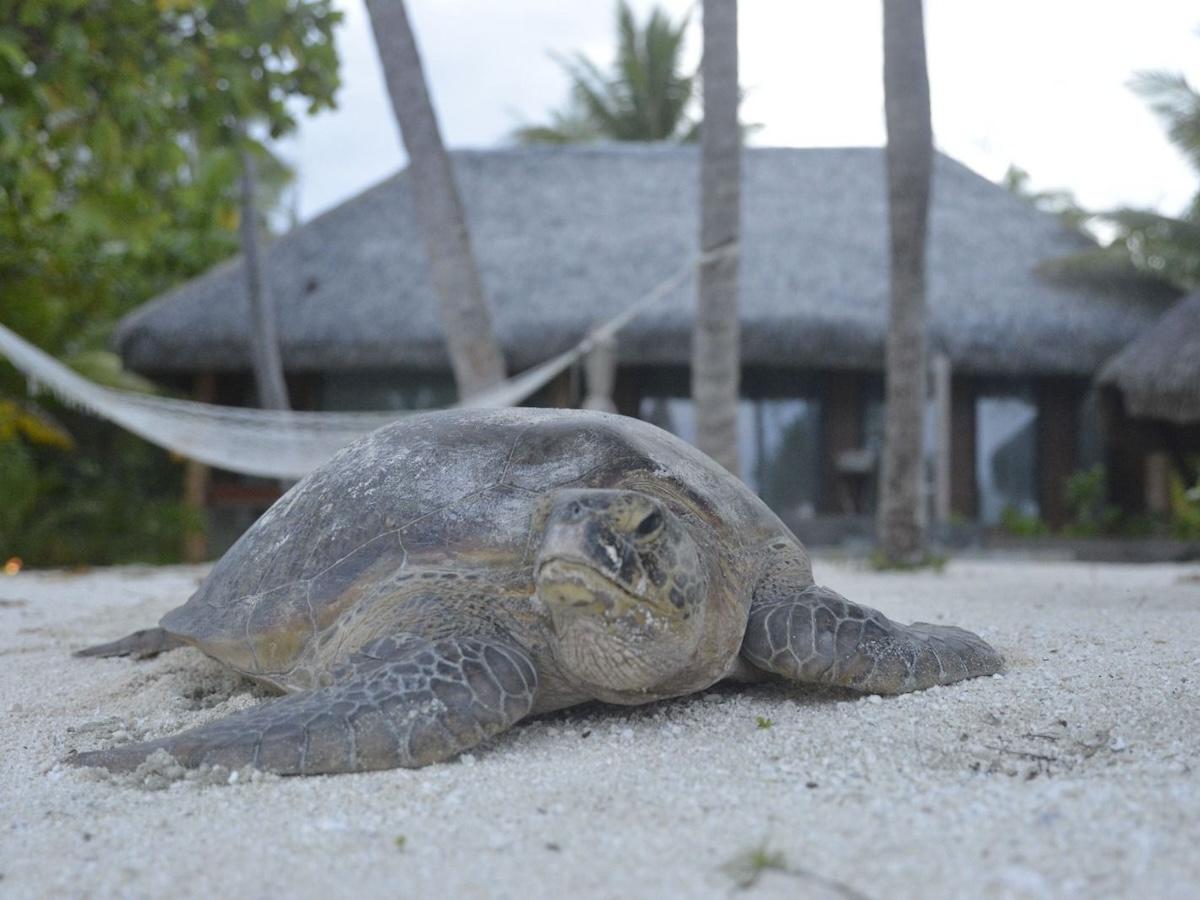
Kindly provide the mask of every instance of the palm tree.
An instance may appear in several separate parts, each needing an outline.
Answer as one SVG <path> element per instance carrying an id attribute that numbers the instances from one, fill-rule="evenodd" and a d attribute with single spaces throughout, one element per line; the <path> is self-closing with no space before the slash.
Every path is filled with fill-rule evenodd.
<path id="1" fill-rule="evenodd" d="M 639 27 L 626 1 L 620 0 L 617 9 L 617 57 L 610 72 L 605 73 L 581 53 L 560 61 L 571 80 L 571 94 L 565 109 L 551 114 L 550 124 L 519 127 L 512 136 L 520 143 L 575 143 L 601 139 L 624 141 L 684 140 L 695 136 L 697 126 L 686 114 L 695 89 L 695 77 L 680 72 L 688 16 L 675 24 L 661 7 L 652 10 L 643 27 Z"/>
<path id="2" fill-rule="evenodd" d="M 239 227 L 244 269 L 252 319 L 252 365 L 261 408 L 286 410 L 290 408 L 279 343 L 276 308 L 267 273 L 258 245 L 260 222 L 256 199 L 258 194 L 257 168 L 253 149 L 249 146 L 243 129 L 238 127 L 236 137 L 241 165 L 240 186 L 241 211 Z"/>
<path id="3" fill-rule="evenodd" d="M 367 0 L 366 4 L 383 67 L 387 87 L 410 162 L 408 182 L 418 222 L 423 232 L 431 281 L 439 297 L 442 323 L 446 334 L 449 355 L 460 395 L 466 397 L 504 378 L 504 362 L 483 295 L 482 284 L 472 250 L 464 210 L 427 89 L 418 47 L 402 0 Z"/>
<path id="4" fill-rule="evenodd" d="M 1139 72 L 1130 82 L 1131 89 L 1143 97 L 1166 125 L 1169 139 L 1186 157 L 1194 169 L 1200 174 L 1200 95 L 1182 74 L 1158 70 Z M 1190 212 L 1194 216 L 1200 209 L 1200 192 L 1193 199 Z"/>
<path id="5" fill-rule="evenodd" d="M 1057 216 L 1065 225 L 1074 230 L 1086 233 L 1086 223 L 1093 215 L 1080 206 L 1072 191 L 1063 189 L 1038 191 L 1031 185 L 1031 177 L 1028 171 L 1016 165 L 1010 164 L 1001 180 L 1001 184 L 1012 193 L 1040 210 Z"/>
<path id="6" fill-rule="evenodd" d="M 737 245 L 740 217 L 740 161 L 741 133 L 738 122 L 737 0 L 704 0 L 702 77 L 704 81 L 704 116 L 701 131 L 701 251 L 708 253 Z M 737 422 L 739 375 L 738 258 L 735 251 L 706 262 L 700 268 L 692 353 L 692 392 L 696 410 L 697 446 L 731 471 L 738 472 Z"/>
<path id="7" fill-rule="evenodd" d="M 1144 297 L 1170 301 L 1182 294 L 1200 289 L 1200 191 L 1183 214 L 1175 218 L 1152 210 L 1125 208 L 1100 213 L 1082 212 L 1082 218 L 1099 220 L 1113 229 L 1113 236 L 1105 246 L 1046 261 L 1039 268 L 1040 273 L 1054 281 L 1099 290 L 1133 291 Z M 1200 95 L 1182 74 L 1160 71 L 1138 72 L 1129 86 L 1145 100 L 1166 126 L 1169 139 L 1200 174 Z"/>
<path id="8" fill-rule="evenodd" d="M 1100 217 L 1116 227 L 1117 233 L 1111 245 L 1123 250 L 1134 268 L 1168 283 L 1182 291 L 1193 291 L 1200 288 L 1200 191 L 1193 198 L 1187 210 L 1179 217 L 1166 216 L 1153 211 L 1124 208 L 1106 213 Z M 1181 74 L 1161 71 L 1139 72 L 1130 82 L 1130 87 L 1143 98 L 1164 123 L 1169 139 L 1188 161 L 1196 172 L 1200 175 L 1200 95 Z"/>
<path id="9" fill-rule="evenodd" d="M 885 429 L 878 525 L 881 554 L 891 564 L 918 564 L 926 557 L 922 501 L 922 434 L 925 376 L 925 250 L 932 167 L 932 139 L 929 90 L 923 29 L 922 0 L 884 0 L 884 75 L 887 140 L 886 158 L 889 217 L 890 309 L 886 353 Z"/>

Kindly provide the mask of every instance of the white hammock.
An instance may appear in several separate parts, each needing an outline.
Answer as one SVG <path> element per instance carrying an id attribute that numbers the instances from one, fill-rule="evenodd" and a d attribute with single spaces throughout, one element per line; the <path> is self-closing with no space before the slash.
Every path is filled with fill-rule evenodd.
<path id="1" fill-rule="evenodd" d="M 165 449 L 218 468 L 249 475 L 290 480 L 300 478 L 356 438 L 409 413 L 400 411 L 358 412 L 322 412 L 278 411 L 231 407 L 147 395 L 100 386 L 78 374 L 0 324 L 0 352 L 28 377 L 32 386 L 46 388 L 66 404 L 108 420 Z M 496 408 L 512 406 L 524 400 L 586 354 L 597 341 L 611 337 L 636 316 L 667 295 L 687 278 L 693 267 L 737 251 L 733 244 L 700 256 L 652 289 L 621 313 L 590 331 L 578 344 L 558 356 L 455 404 L 459 408 Z"/>

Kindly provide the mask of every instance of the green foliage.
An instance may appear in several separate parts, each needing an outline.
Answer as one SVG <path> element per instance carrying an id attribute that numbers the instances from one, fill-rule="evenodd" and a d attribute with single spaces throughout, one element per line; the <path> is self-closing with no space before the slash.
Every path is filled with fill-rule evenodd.
<path id="1" fill-rule="evenodd" d="M 8 399 L 0 398 L 0 442 L 15 441 L 22 438 L 30 443 L 57 447 L 68 450 L 74 449 L 74 441 L 70 434 L 58 423 L 41 410 L 20 402 Z"/>
<path id="2" fill-rule="evenodd" d="M 756 718 L 756 725 L 759 730 L 766 730 L 771 728 L 774 724 L 773 720 L 768 717 L 758 716 Z"/>
<path id="3" fill-rule="evenodd" d="M 1002 184 L 1012 193 L 1031 203 L 1039 209 L 1057 215 L 1071 228 L 1080 230 L 1092 214 L 1080 206 L 1073 193 L 1067 190 L 1035 191 L 1030 184 L 1030 176 L 1027 171 L 1015 165 L 1010 165 L 1002 179 Z"/>
<path id="4" fill-rule="evenodd" d="M 1109 245 L 1046 264 L 1044 274 L 1059 282 L 1086 286 L 1136 290 L 1153 298 L 1171 298 L 1200 288 L 1200 193 L 1196 194 L 1186 212 L 1178 218 L 1164 215 L 1154 211 L 1124 208 L 1097 214 L 1095 218 L 1109 226 L 1116 233 Z M 1130 82 L 1131 89 L 1141 96 L 1164 123 L 1170 140 L 1200 174 L 1200 94 L 1178 73 L 1149 71 L 1138 73 Z"/>
<path id="5" fill-rule="evenodd" d="M 675 24 L 663 9 L 655 7 L 640 28 L 625 0 L 620 0 L 617 7 L 617 54 L 611 70 L 606 73 L 581 53 L 559 60 L 571 81 L 571 94 L 565 109 L 551 114 L 550 124 L 524 127 L 513 133 L 518 143 L 574 143 L 600 139 L 623 141 L 652 141 L 694 139 L 697 128 L 686 112 L 693 98 L 697 75 L 682 73 L 682 58 L 688 15 Z"/>
<path id="6" fill-rule="evenodd" d="M 1121 522 L 1121 512 L 1119 508 L 1107 503 L 1105 466 L 1097 464 L 1090 468 L 1073 474 L 1068 480 L 1065 489 L 1070 521 L 1062 530 L 1063 534 L 1070 537 L 1092 537 L 1117 533 Z"/>
<path id="7" fill-rule="evenodd" d="M 166 460 L 161 451 L 133 436 L 99 421 L 72 416 L 69 423 L 81 450 L 70 454 L 52 447 L 35 447 L 16 441 L 0 442 L 0 482 L 7 498 L 0 516 L 0 557 L 18 556 L 27 564 L 47 566 L 133 562 L 161 563 L 178 560 L 183 535 L 204 525 L 177 500 L 181 494 L 180 464 Z"/>
<path id="8" fill-rule="evenodd" d="M 1011 506 L 1006 506 L 1001 513 L 1000 526 L 1004 532 L 1016 537 L 1043 537 L 1050 534 L 1050 530 L 1047 524 L 1037 515 L 1023 513 Z"/>
<path id="9" fill-rule="evenodd" d="M 279 136 L 294 128 L 297 98 L 312 111 L 331 106 L 338 79 L 332 30 L 341 17 L 327 0 L 0 0 L 0 322 L 104 384 L 137 389 L 148 385 L 123 370 L 105 347 L 114 320 L 134 306 L 211 266 L 237 249 L 239 156 L 235 138 L 242 131 Z M 122 558 L 159 558 L 168 534 L 184 528 L 172 499 L 178 496 L 177 468 L 161 453 L 99 428 L 71 426 L 79 447 L 75 456 L 46 446 L 26 430 L 4 440 L 17 408 L 51 418 L 23 400 L 24 382 L 9 366 L 0 368 L 0 437 L 6 462 L 0 475 L 0 497 L 24 496 L 35 483 L 37 502 L 21 516 L 7 511 L 0 553 L 24 556 L 28 562 L 109 561 Z M 276 199 L 289 174 L 253 139 L 251 150 L 264 159 L 265 200 Z M 137 496 L 146 484 L 167 500 Z M 104 540 L 91 542 L 89 527 Z"/>
<path id="10" fill-rule="evenodd" d="M 0 483 L 4 490 L 4 502 L 0 504 L 0 556 L 6 559 L 15 553 L 18 530 L 34 507 L 38 496 L 38 473 L 33 458 L 33 451 L 27 444 L 14 438 L 0 440 Z"/>
<path id="11" fill-rule="evenodd" d="M 228 254 L 236 247 L 238 159 L 232 140 L 238 121 L 256 122 L 273 136 L 285 133 L 296 125 L 287 99 L 304 96 L 314 110 L 331 105 L 337 81 L 330 0 L 158 0 L 152 3 L 83 0 L 0 0 L 6 27 L 0 27 L 0 291 L 4 323 L 53 352 L 72 352 L 83 342 L 100 348 L 110 318 Z M 98 327 L 80 329 L 80 322 L 97 322 Z"/>
<path id="12" fill-rule="evenodd" d="M 1171 533 L 1177 538 L 1183 540 L 1200 540 L 1200 482 L 1189 488 L 1177 474 L 1173 473 L 1170 484 L 1170 495 Z"/>
<path id="13" fill-rule="evenodd" d="M 934 553 L 928 553 L 916 562 L 894 559 L 887 555 L 881 548 L 876 548 L 870 555 L 867 561 L 869 568 L 876 571 L 885 572 L 917 572 L 929 569 L 938 574 L 942 574 L 949 561 L 948 555 Z"/>
<path id="14" fill-rule="evenodd" d="M 1179 288 L 1159 275 L 1137 266 L 1132 259 L 1128 248 L 1123 242 L 1095 248 L 1077 253 L 1045 260 L 1037 265 L 1036 271 L 1050 283 L 1071 287 L 1085 287 L 1091 290 L 1122 296 L 1133 294 L 1165 304 L 1175 300 L 1180 296 Z"/>
<path id="15" fill-rule="evenodd" d="M 1200 97 L 1182 74 L 1156 70 L 1139 72 L 1130 82 L 1130 88 L 1141 96 L 1166 125 L 1168 137 L 1185 155 L 1192 167 L 1200 174 Z"/>
<path id="16" fill-rule="evenodd" d="M 721 868 L 725 875 L 731 879 L 735 887 L 741 890 L 747 890 L 753 887 L 767 871 L 790 872 L 783 852 L 771 849 L 765 840 L 759 845 L 742 852 L 724 864 Z"/>
<path id="17" fill-rule="evenodd" d="M 1169 520 L 1147 514 L 1135 515 L 1124 514 L 1119 507 L 1107 502 L 1106 486 L 1107 480 L 1104 465 L 1097 464 L 1088 469 L 1077 472 L 1068 480 L 1065 490 L 1070 519 L 1058 533 L 1067 538 L 1086 538 L 1105 537 L 1140 538 L 1165 535 L 1169 531 L 1173 536 L 1183 539 L 1200 539 L 1200 485 L 1188 491 L 1176 474 L 1171 475 L 1171 512 Z M 1050 527 L 1038 516 L 1023 514 L 1010 506 L 1002 512 L 1001 530 L 1016 537 L 1040 538 L 1052 535 Z"/>
<path id="18" fill-rule="evenodd" d="M 1118 237 L 1112 245 L 1124 249 L 1134 268 L 1164 281 L 1182 291 L 1190 291 L 1200 288 L 1200 217 L 1174 218 L 1149 211 L 1124 208 L 1105 213 L 1102 218 L 1117 228 Z"/>

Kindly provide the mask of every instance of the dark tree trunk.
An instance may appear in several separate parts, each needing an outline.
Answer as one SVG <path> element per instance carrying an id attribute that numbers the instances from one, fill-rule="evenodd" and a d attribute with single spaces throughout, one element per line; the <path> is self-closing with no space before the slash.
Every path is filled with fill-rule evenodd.
<path id="1" fill-rule="evenodd" d="M 882 554 L 893 563 L 917 563 L 925 557 L 922 443 L 925 384 L 925 249 L 933 156 L 929 93 L 921 0 L 884 0 L 884 75 L 887 134 L 887 184 L 889 215 L 890 312 L 886 354 L 886 394 L 885 435 L 878 523 Z"/>
<path id="2" fill-rule="evenodd" d="M 460 396 L 467 397 L 505 377 L 504 361 L 494 331 L 469 237 L 466 218 L 450 162 L 430 99 L 419 53 L 403 0 L 367 0 L 366 4 L 384 72 L 387 88 L 409 158 L 408 183 L 418 221 L 423 233 L 432 284 L 437 294 L 450 357 Z"/>
<path id="3" fill-rule="evenodd" d="M 276 307 L 265 265 L 260 253 L 259 242 L 260 219 L 257 207 L 257 170 L 255 158 L 243 135 L 239 135 L 239 148 L 241 167 L 240 191 L 241 197 L 240 234 L 244 269 L 252 319 L 252 362 L 259 403 L 262 408 L 286 410 L 290 408 L 279 344 Z"/>
<path id="4" fill-rule="evenodd" d="M 702 70 L 704 107 L 701 131 L 701 250 L 705 253 L 730 247 L 738 241 L 740 225 L 740 165 L 741 135 L 738 116 L 737 0 L 704 0 Z M 703 264 L 699 270 L 697 307 L 692 350 L 692 391 L 696 410 L 698 447 L 734 473 L 739 471 L 737 421 L 740 365 L 738 299 L 738 255 L 731 253 Z"/>

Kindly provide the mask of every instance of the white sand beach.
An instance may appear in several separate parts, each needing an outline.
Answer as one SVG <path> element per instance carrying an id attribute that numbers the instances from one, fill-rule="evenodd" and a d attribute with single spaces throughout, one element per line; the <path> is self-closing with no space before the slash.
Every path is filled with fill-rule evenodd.
<path id="1" fill-rule="evenodd" d="M 149 661 L 73 659 L 69 651 L 146 626 L 187 597 L 204 570 L 131 568 L 0 576 L 0 896 L 7 897 L 590 897 L 990 897 L 1196 897 L 1200 877 L 1200 565 L 1129 566 L 1017 561 L 954 561 L 942 574 L 877 574 L 843 561 L 817 560 L 818 580 L 897 619 L 953 623 L 978 631 L 1008 657 L 1006 674 L 892 699 L 783 686 L 723 686 L 699 696 L 633 709 L 592 707 L 531 721 L 459 760 L 419 770 L 311 778 L 237 778 L 116 780 L 56 764 L 69 752 L 170 733 L 256 702 L 261 695 L 195 650 L 179 650 Z"/>

